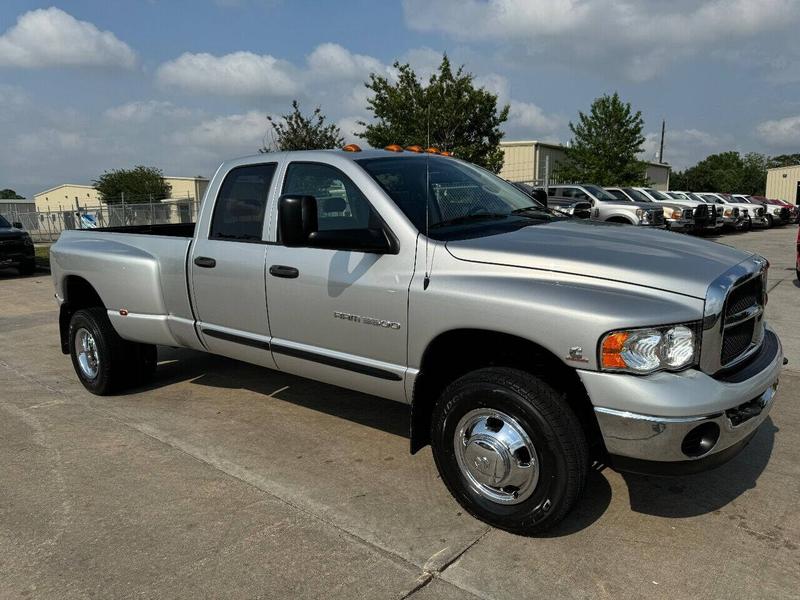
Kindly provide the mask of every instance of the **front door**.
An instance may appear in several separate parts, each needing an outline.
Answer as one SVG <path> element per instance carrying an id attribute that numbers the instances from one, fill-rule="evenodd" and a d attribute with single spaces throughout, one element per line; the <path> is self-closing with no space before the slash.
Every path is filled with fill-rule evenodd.
<path id="1" fill-rule="evenodd" d="M 210 352 L 274 368 L 275 364 L 269 349 L 270 330 L 268 323 L 265 284 L 265 266 L 266 246 L 263 235 L 267 201 L 276 169 L 275 162 L 234 168 L 226 176 L 220 187 L 209 226 L 206 232 L 197 231 L 190 264 L 192 277 L 194 307 L 202 340 Z"/>
<path id="2" fill-rule="evenodd" d="M 403 381 L 407 363 L 407 313 L 408 289 L 414 267 L 414 252 L 407 250 L 399 254 L 375 254 L 348 249 L 288 248 L 278 242 L 267 250 L 267 294 L 274 360 L 281 369 L 331 383 L 398 400 L 404 399 Z M 313 195 L 317 201 L 319 230 L 352 230 L 385 226 L 365 196 L 341 170 L 327 164 L 300 162 L 288 164 L 282 194 Z"/>

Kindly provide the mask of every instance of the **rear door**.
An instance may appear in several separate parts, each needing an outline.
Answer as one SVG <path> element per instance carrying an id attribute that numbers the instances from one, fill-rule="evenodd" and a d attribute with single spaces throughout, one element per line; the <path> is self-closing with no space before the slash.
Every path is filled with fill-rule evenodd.
<path id="1" fill-rule="evenodd" d="M 398 400 L 404 399 L 404 378 L 407 362 L 407 315 L 408 291 L 414 268 L 415 252 L 408 248 L 398 254 L 379 254 L 359 251 L 345 245 L 337 250 L 308 247 L 285 247 L 279 241 L 269 246 L 267 254 L 267 290 L 273 354 L 280 369 L 327 382 Z M 287 167 L 281 194 L 313 195 L 317 201 L 319 230 L 349 230 L 387 228 L 366 196 L 342 170 L 331 165 L 317 162 L 290 162 Z"/>
<path id="2" fill-rule="evenodd" d="M 264 226 L 267 203 L 274 180 L 277 162 L 235 167 L 228 172 L 219 188 L 216 198 L 207 197 L 206 202 L 216 201 L 209 221 L 199 223 L 190 263 L 194 307 L 202 340 L 210 352 L 274 368 L 275 364 L 269 349 L 270 331 L 268 321 L 265 282 L 265 264 L 267 244 L 264 240 Z"/>

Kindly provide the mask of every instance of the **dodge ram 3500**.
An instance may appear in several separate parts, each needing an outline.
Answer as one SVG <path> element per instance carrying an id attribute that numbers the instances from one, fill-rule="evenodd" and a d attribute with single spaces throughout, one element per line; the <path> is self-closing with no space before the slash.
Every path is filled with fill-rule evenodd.
<path id="1" fill-rule="evenodd" d="M 551 210 L 487 171 L 451 157 L 396 148 L 392 150 L 311 151 L 264 154 L 223 163 L 209 185 L 197 223 L 65 231 L 51 250 L 51 266 L 60 313 L 61 344 L 83 385 L 94 394 L 117 393 L 154 375 L 157 345 L 192 348 L 307 377 L 411 405 L 411 452 L 429 444 L 444 483 L 468 512 L 498 527 L 527 534 L 545 530 L 564 518 L 581 494 L 592 458 L 622 470 L 662 473 L 698 471 L 723 463 L 746 445 L 771 410 L 783 361 L 781 343 L 764 321 L 768 262 L 748 252 L 662 230 L 573 219 Z"/>

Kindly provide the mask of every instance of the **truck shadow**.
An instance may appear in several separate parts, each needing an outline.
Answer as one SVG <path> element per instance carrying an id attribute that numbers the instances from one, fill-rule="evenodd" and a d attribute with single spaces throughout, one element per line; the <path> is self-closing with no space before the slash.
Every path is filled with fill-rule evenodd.
<path id="1" fill-rule="evenodd" d="M 676 477 L 654 477 L 622 473 L 628 488 L 631 509 L 640 513 L 669 518 L 687 518 L 717 512 L 747 491 L 756 487 L 758 479 L 768 464 L 775 443 L 775 433 L 779 430 L 768 416 L 746 448 L 738 455 L 718 468 L 702 473 Z"/>
<path id="2" fill-rule="evenodd" d="M 144 391 L 187 381 L 193 384 L 222 389 L 244 389 L 261 395 L 356 423 L 408 439 L 410 426 L 410 411 L 406 405 L 233 360 L 190 350 L 159 347 L 159 365 L 154 382 L 137 390 Z M 771 419 L 767 419 L 746 449 L 731 461 L 712 471 L 683 477 L 653 477 L 622 473 L 628 489 L 630 508 L 636 512 L 669 518 L 683 518 L 715 512 L 755 486 L 771 455 L 777 430 Z M 612 488 L 601 464 L 595 464 L 589 473 L 585 490 L 578 504 L 562 523 L 539 537 L 562 537 L 576 533 L 590 526 L 604 515 L 612 500 Z"/>

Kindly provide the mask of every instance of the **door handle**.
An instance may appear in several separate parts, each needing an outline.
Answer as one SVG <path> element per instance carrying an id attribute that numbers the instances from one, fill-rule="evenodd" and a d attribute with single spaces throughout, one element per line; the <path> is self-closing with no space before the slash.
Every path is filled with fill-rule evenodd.
<path id="1" fill-rule="evenodd" d="M 299 276 L 299 272 L 296 268 L 288 266 L 278 265 L 272 265 L 269 269 L 269 273 L 273 276 L 283 278 L 296 278 Z"/>
<path id="2" fill-rule="evenodd" d="M 194 259 L 194 264 L 199 267 L 206 268 L 213 268 L 217 265 L 215 259 L 206 257 L 199 256 Z"/>

